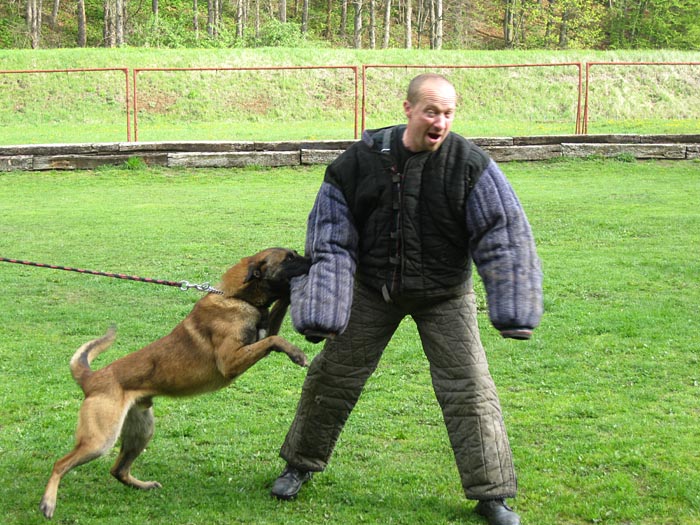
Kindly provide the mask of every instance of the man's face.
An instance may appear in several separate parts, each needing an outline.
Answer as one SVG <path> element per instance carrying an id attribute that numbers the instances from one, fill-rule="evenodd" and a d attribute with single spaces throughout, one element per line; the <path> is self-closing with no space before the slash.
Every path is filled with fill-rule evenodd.
<path id="1" fill-rule="evenodd" d="M 454 88 L 447 82 L 440 80 L 428 80 L 421 86 L 420 96 L 416 102 L 412 104 L 408 101 L 404 101 L 404 110 L 408 121 L 403 140 L 405 146 L 412 152 L 436 151 L 448 135 L 454 118 L 456 106 L 456 94 Z"/>

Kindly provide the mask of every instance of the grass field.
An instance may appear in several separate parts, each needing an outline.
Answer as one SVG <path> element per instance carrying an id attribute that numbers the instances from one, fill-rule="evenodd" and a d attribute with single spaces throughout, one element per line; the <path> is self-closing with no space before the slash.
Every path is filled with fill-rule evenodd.
<path id="1" fill-rule="evenodd" d="M 590 70 L 588 133 L 700 133 L 700 52 L 658 50 L 601 52 L 369 50 L 299 49 L 126 49 L 0 50 L 0 96 L 0 145 L 69 142 L 103 142 L 126 141 L 126 78 L 122 71 L 105 71 L 16 74 L 10 71 L 97 68 L 128 68 L 129 99 L 138 98 L 136 118 L 132 118 L 132 136 L 141 141 L 186 140 L 305 140 L 352 139 L 355 131 L 355 76 L 347 66 L 358 67 L 359 108 L 364 97 L 367 109 L 365 127 L 374 128 L 403 120 L 401 105 L 409 78 L 423 71 L 438 71 L 450 77 L 461 96 L 454 130 L 472 137 L 575 134 L 578 108 L 578 68 L 570 63 L 607 62 L 665 62 L 677 65 L 613 66 L 597 65 Z M 142 71 L 133 78 L 137 68 L 225 68 L 198 71 Z M 226 68 L 266 68 L 311 66 L 319 69 L 232 71 Z M 412 66 L 367 69 L 365 94 L 360 70 L 363 65 Z M 441 66 L 500 66 L 483 69 L 445 67 Z M 544 67 L 504 67 L 505 65 L 548 64 Z"/>
<path id="2" fill-rule="evenodd" d="M 510 163 L 504 166 L 532 221 L 545 271 L 546 314 L 534 338 L 526 343 L 500 339 L 482 312 L 480 321 L 492 371 L 498 386 L 519 474 L 520 496 L 513 502 L 525 523 L 540 525 L 700 525 L 700 332 L 697 328 L 700 299 L 700 212 L 700 162 L 630 162 L 590 160 L 544 163 Z M 360 524 L 479 524 L 464 498 L 413 323 L 403 323 L 351 417 L 328 470 L 314 479 L 295 502 L 283 504 L 268 497 L 269 486 L 283 465 L 277 454 L 294 411 L 305 373 L 279 354 L 267 357 L 225 391 L 184 400 L 156 400 L 157 430 L 152 444 L 135 465 L 136 476 L 161 481 L 163 489 L 145 493 L 123 487 L 107 474 L 115 453 L 73 471 L 62 481 L 55 524 Z M 74 173 L 0 173 L 0 256 L 171 280 L 212 281 L 241 257 L 273 244 L 302 249 L 305 219 L 322 176 L 321 167 L 304 169 L 182 170 L 104 170 Z M 162 286 L 0 263 L 0 514 L 5 525 L 43 524 L 37 507 L 53 462 L 70 449 L 81 393 L 69 375 L 68 362 L 76 347 L 116 323 L 120 330 L 116 345 L 95 363 L 98 367 L 167 333 L 188 311 L 201 294 Z M 293 333 L 288 323 L 282 331 L 312 357 L 320 350 Z"/>

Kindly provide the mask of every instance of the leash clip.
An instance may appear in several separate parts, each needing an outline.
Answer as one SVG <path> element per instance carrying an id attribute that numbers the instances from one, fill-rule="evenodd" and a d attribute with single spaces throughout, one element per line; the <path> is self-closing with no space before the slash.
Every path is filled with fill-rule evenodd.
<path id="1" fill-rule="evenodd" d="M 210 282 L 200 283 L 202 284 L 191 283 L 185 280 L 180 283 L 180 290 L 185 291 L 193 288 L 200 292 L 215 293 L 223 296 L 223 292 L 210 286 Z"/>

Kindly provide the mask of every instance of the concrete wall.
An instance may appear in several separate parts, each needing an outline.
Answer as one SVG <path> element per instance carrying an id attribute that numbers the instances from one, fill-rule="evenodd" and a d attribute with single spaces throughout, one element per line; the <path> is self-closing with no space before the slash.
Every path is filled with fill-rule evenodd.
<path id="1" fill-rule="evenodd" d="M 328 164 L 351 144 L 353 140 L 332 141 L 241 142 L 215 141 L 175 142 L 131 142 L 0 146 L 0 171 L 23 170 L 27 171 L 92 169 L 105 165 L 122 165 L 131 158 L 141 158 L 147 165 L 170 167 L 240 167 L 251 165 L 271 167 L 320 164 Z M 642 159 L 667 159 L 671 160 L 700 159 L 700 135 L 582 135 L 476 138 L 471 139 L 488 152 L 497 162 L 545 160 L 558 157 L 587 157 L 591 156 L 614 157 L 621 155 Z"/>

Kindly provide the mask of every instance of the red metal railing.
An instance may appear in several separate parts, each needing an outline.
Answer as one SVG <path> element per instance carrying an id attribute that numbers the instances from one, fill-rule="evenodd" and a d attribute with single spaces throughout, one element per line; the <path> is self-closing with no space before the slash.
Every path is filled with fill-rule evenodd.
<path id="1" fill-rule="evenodd" d="M 584 109 L 582 123 L 582 134 L 588 134 L 589 110 L 589 94 L 591 82 L 590 73 L 592 66 L 700 66 L 700 62 L 608 62 L 603 61 L 599 62 L 590 62 L 586 63 L 585 82 L 585 92 Z"/>
<path id="2" fill-rule="evenodd" d="M 125 77 L 125 109 L 126 123 L 127 141 L 131 141 L 130 109 L 129 92 L 129 72 L 128 68 L 79 68 L 75 69 L 57 69 L 35 70 L 0 70 L 0 74 L 33 74 L 42 73 L 46 74 L 67 73 L 96 72 L 109 72 L 120 71 L 124 73 Z"/>
<path id="3" fill-rule="evenodd" d="M 360 102 L 358 66 L 291 66 L 245 67 L 181 68 L 133 68 L 133 85 L 129 81 L 129 68 L 97 68 L 18 70 L 0 70 L 0 75 L 77 73 L 86 72 L 120 72 L 124 73 L 125 98 L 124 111 L 126 118 L 126 140 L 131 142 L 132 114 L 133 118 L 134 140 L 138 141 L 138 102 L 139 96 L 138 75 L 147 72 L 156 71 L 241 71 L 302 70 L 346 69 L 352 71 L 354 83 L 354 138 L 358 138 L 358 128 L 365 130 L 368 104 L 367 92 L 370 82 L 367 77 L 367 71 L 371 69 L 421 69 L 425 70 L 446 69 L 539 68 L 564 67 L 576 67 L 578 71 L 578 99 L 576 103 L 576 117 L 575 134 L 587 134 L 592 97 L 590 89 L 594 81 L 591 77 L 592 67 L 671 66 L 700 66 L 700 62 L 609 62 L 587 62 L 585 69 L 585 92 L 582 62 L 572 62 L 529 64 L 454 65 L 415 64 L 407 65 L 370 64 L 362 66 L 362 93 Z M 133 96 L 129 95 L 132 88 Z"/>
<path id="4" fill-rule="evenodd" d="M 582 133 L 581 122 L 582 88 L 583 77 L 582 70 L 582 64 L 579 62 L 564 62 L 560 63 L 520 64 L 467 65 L 392 65 L 382 64 L 362 65 L 362 72 L 363 89 L 362 100 L 362 129 L 365 130 L 367 101 L 366 98 L 367 81 L 366 74 L 367 70 L 372 68 L 379 69 L 386 69 L 390 68 L 397 69 L 473 69 L 514 68 L 566 67 L 571 66 L 578 68 L 578 77 L 575 132 L 577 134 Z"/>
<path id="5" fill-rule="evenodd" d="M 359 87 L 358 70 L 357 66 L 269 66 L 267 67 L 219 67 L 197 68 L 137 68 L 133 69 L 134 136 L 136 141 L 138 141 L 138 92 L 137 78 L 139 74 L 145 72 L 204 71 L 271 71 L 294 70 L 340 70 L 347 69 L 353 71 L 354 81 L 354 137 L 358 139 L 358 95 Z"/>

